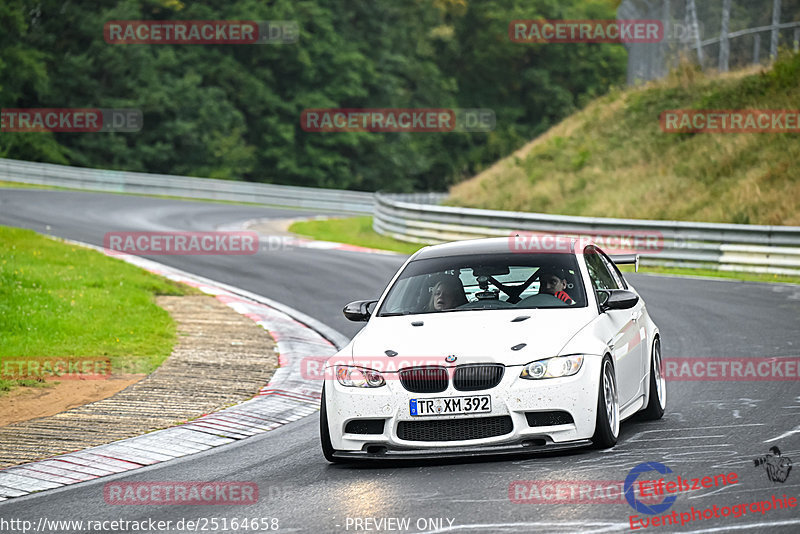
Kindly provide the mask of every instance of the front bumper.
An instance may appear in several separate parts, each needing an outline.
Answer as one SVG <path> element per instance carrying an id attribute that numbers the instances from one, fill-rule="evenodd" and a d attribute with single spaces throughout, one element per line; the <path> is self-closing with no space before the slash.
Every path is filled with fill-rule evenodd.
<path id="1" fill-rule="evenodd" d="M 501 383 L 490 389 L 468 392 L 455 390 L 451 380 L 446 391 L 439 393 L 428 394 L 408 392 L 395 375 L 386 374 L 386 385 L 378 388 L 357 388 L 341 386 L 336 379 L 326 380 L 326 409 L 332 444 L 339 458 L 366 458 L 383 459 L 396 457 L 413 458 L 509 454 L 538 451 L 550 451 L 587 446 L 595 430 L 598 390 L 601 356 L 587 356 L 580 371 L 575 376 L 540 380 L 528 380 L 519 378 L 521 366 L 507 367 Z M 412 441 L 398 437 L 398 423 L 405 421 L 442 421 L 472 418 L 508 416 L 512 423 L 512 430 L 502 435 L 481 438 L 445 441 Z M 409 405 L 411 399 L 472 396 L 473 395 L 491 395 L 491 411 L 473 415 L 411 416 Z M 566 412 L 572 417 L 572 423 L 545 426 L 529 426 L 526 412 Z M 344 432 L 349 421 L 363 419 L 384 420 L 383 432 L 379 434 L 362 434 Z"/>
<path id="2" fill-rule="evenodd" d="M 590 439 L 561 443 L 547 442 L 543 444 L 537 444 L 532 441 L 527 441 L 516 443 L 483 446 L 441 447 L 434 449 L 383 449 L 379 446 L 374 445 L 366 448 L 376 447 L 380 450 L 373 451 L 367 450 L 353 451 L 336 451 L 333 456 L 337 458 L 350 459 L 384 460 L 401 459 L 418 459 L 465 458 L 481 456 L 489 456 L 512 455 L 536 453 L 547 453 L 584 447 L 592 444 Z"/>

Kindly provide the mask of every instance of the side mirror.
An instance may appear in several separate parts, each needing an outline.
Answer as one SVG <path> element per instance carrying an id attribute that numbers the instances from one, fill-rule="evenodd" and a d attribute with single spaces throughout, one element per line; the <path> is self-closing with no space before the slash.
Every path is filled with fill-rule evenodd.
<path id="1" fill-rule="evenodd" d="M 343 308 L 343 313 L 346 318 L 351 321 L 360 322 L 368 321 L 371 315 L 372 311 L 371 307 L 377 303 L 377 300 L 362 300 L 358 301 L 355 301 L 348 304 Z"/>
<path id="2" fill-rule="evenodd" d="M 620 289 L 616 289 L 614 290 L 597 290 L 601 311 L 614 310 L 620 310 L 629 309 L 635 306 L 639 300 L 639 297 L 632 291 Z"/>

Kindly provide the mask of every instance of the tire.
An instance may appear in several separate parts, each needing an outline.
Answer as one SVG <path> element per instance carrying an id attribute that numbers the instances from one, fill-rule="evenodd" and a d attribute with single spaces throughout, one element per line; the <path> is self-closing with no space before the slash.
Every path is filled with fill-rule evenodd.
<path id="1" fill-rule="evenodd" d="M 641 416 L 645 419 L 652 420 L 657 420 L 662 418 L 666 407 L 667 398 L 665 378 L 662 373 L 662 362 L 661 357 L 660 338 L 656 337 L 651 355 L 649 389 L 649 399 L 647 407 L 641 412 Z"/>
<path id="2" fill-rule="evenodd" d="M 341 460 L 333 456 L 336 451 L 333 447 L 331 442 L 327 416 L 325 391 L 325 387 L 323 386 L 320 411 L 320 438 L 322 451 L 325 458 L 328 462 L 335 463 L 339 463 Z"/>
<path id="3" fill-rule="evenodd" d="M 605 356 L 601 364 L 596 421 L 596 428 L 592 440 L 594 447 L 600 449 L 612 448 L 617 442 L 619 434 L 619 402 L 615 371 L 610 356 Z"/>

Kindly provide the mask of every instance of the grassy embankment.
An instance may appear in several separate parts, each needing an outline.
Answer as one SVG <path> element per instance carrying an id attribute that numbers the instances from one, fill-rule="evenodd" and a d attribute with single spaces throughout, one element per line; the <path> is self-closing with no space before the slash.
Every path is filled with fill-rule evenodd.
<path id="1" fill-rule="evenodd" d="M 571 215 L 775 225 L 800 225 L 800 139 L 797 134 L 749 133 L 705 134 L 663 133 L 658 119 L 662 111 L 676 109 L 773 109 L 796 110 L 800 107 L 800 53 L 781 59 L 772 69 L 706 76 L 687 66 L 663 80 L 638 88 L 618 90 L 600 98 L 484 172 L 453 187 L 447 204 L 468 207 Z"/>
<path id="2" fill-rule="evenodd" d="M 663 80 L 637 88 L 616 90 L 600 98 L 484 172 L 453 187 L 446 204 L 457 206 L 571 215 L 762 224 L 800 225 L 800 143 L 796 134 L 670 134 L 662 132 L 659 122 L 660 112 L 670 109 L 797 109 L 800 105 L 800 54 L 783 58 L 771 70 L 748 70 L 712 77 L 685 66 Z M 410 253 L 420 247 L 374 234 L 369 216 L 348 219 L 294 223 L 289 230 L 315 238 Z M 800 277 L 690 269 L 644 267 L 641 272 L 706 276 L 758 281 L 800 282 Z"/>
<path id="3" fill-rule="evenodd" d="M 0 362 L 72 356 L 106 358 L 110 360 L 113 373 L 150 373 L 168 357 L 176 340 L 176 326 L 167 312 L 156 305 L 153 298 L 157 295 L 174 295 L 195 294 L 196 290 L 161 278 L 124 262 L 85 248 L 57 241 L 28 230 L 0 226 Z M 0 394 L 17 386 L 44 385 L 42 380 L 9 378 L 0 373 Z"/>

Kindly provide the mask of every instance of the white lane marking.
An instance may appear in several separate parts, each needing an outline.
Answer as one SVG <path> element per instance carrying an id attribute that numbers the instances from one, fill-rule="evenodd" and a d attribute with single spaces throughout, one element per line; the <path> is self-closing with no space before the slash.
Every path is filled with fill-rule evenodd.
<path id="1" fill-rule="evenodd" d="M 719 426 L 691 427 L 683 427 L 667 429 L 654 429 L 641 431 L 636 433 L 625 441 L 626 443 L 639 437 L 645 434 L 654 433 L 661 433 L 666 432 L 671 433 L 695 430 L 725 429 L 731 430 L 730 425 L 721 425 Z M 764 426 L 764 423 L 751 423 L 747 424 L 736 424 L 737 428 L 751 426 Z"/>
<path id="2" fill-rule="evenodd" d="M 768 443 L 782 439 L 792 435 L 800 433 L 800 424 L 793 429 L 778 436 L 764 441 L 764 443 Z"/>
<path id="3" fill-rule="evenodd" d="M 665 432 L 673 432 L 677 430 L 696 430 L 715 429 L 719 428 L 726 429 L 730 429 L 730 425 L 722 425 L 718 426 L 689 427 L 674 429 L 659 429 L 645 430 L 639 433 Z M 744 426 L 763 426 L 763 423 L 752 423 L 748 424 L 737 425 L 737 427 Z"/>
<path id="4" fill-rule="evenodd" d="M 723 403 L 726 404 L 737 402 L 741 402 L 749 404 L 755 407 L 755 402 L 761 402 L 764 400 L 762 399 L 739 398 L 737 399 L 723 399 L 713 400 L 693 401 L 693 404 Z"/>
<path id="5" fill-rule="evenodd" d="M 724 443 L 722 444 L 718 444 L 704 445 L 700 444 L 696 445 L 679 446 L 675 446 L 654 448 L 648 448 L 646 452 L 662 450 L 689 449 L 694 449 L 702 447 L 708 447 L 710 448 L 732 446 L 731 444 Z M 615 447 L 615 452 L 621 452 L 623 453 L 630 452 L 642 454 L 642 451 L 638 448 L 630 450 Z M 588 462 L 596 462 L 596 458 L 591 460 L 585 460 Z"/>
<path id="6" fill-rule="evenodd" d="M 714 438 L 724 438 L 724 435 L 706 435 L 702 436 L 693 436 L 671 437 L 656 438 L 636 439 L 632 439 L 626 440 L 627 443 L 636 442 L 649 442 L 654 441 L 677 440 L 699 439 Z"/>
<path id="7" fill-rule="evenodd" d="M 688 499 L 694 499 L 706 497 L 721 492 L 725 490 L 729 490 L 735 486 L 730 485 L 726 485 L 712 491 L 695 495 L 689 494 Z"/>

